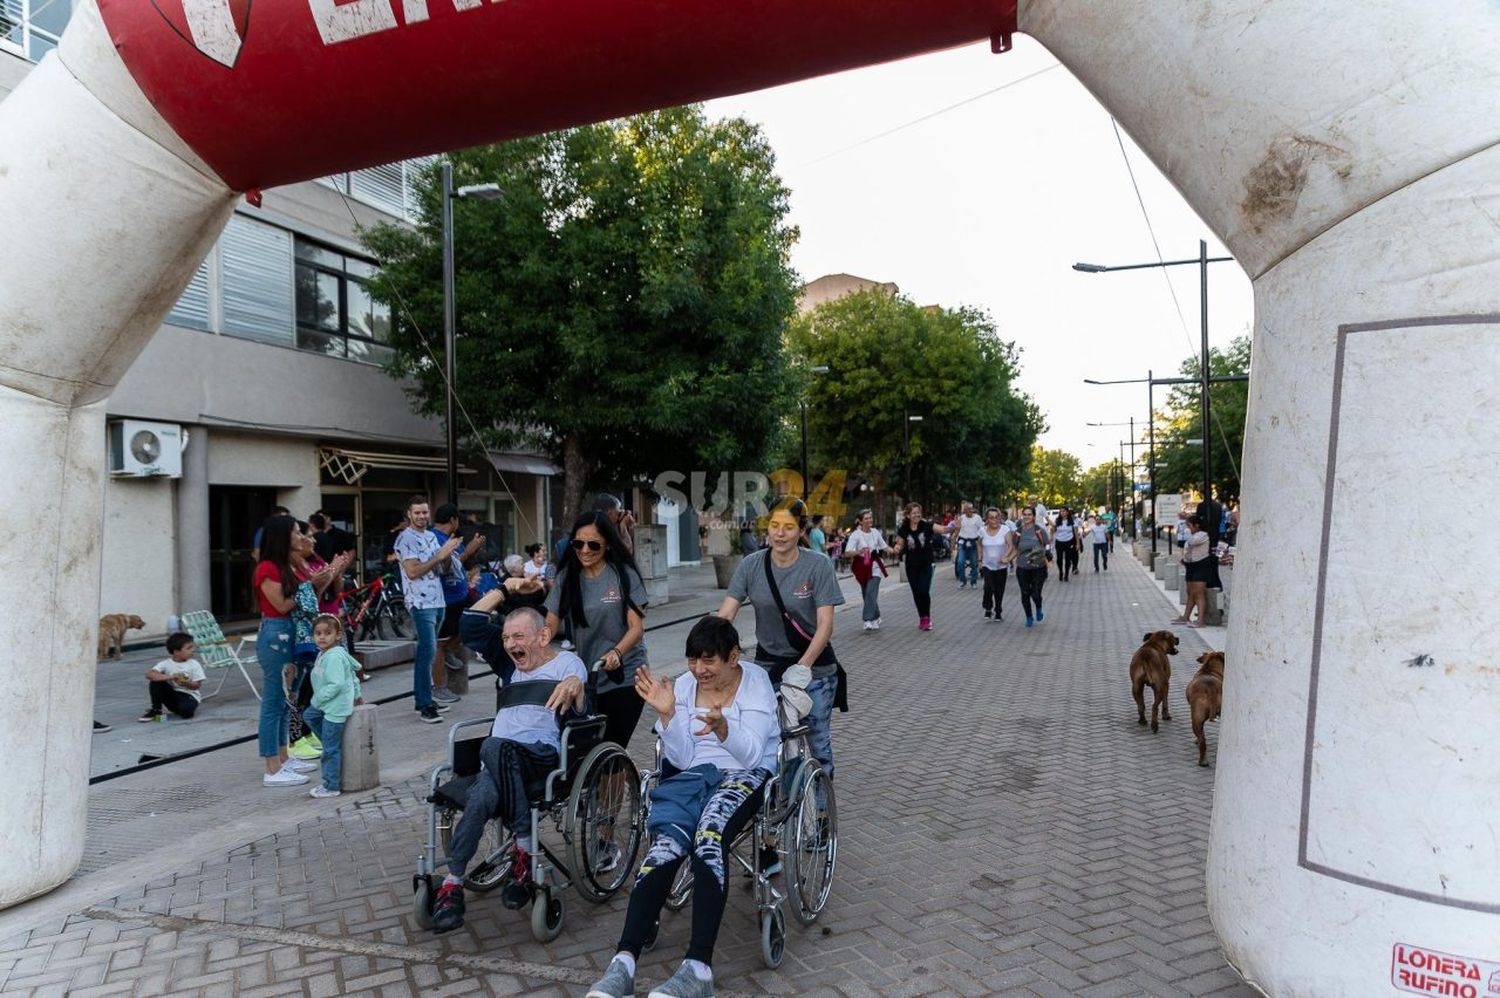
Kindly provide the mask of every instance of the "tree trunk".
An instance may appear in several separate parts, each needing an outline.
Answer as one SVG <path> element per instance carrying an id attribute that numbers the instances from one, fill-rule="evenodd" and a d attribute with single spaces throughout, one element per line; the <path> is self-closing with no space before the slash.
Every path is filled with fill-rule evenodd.
<path id="1" fill-rule="evenodd" d="M 573 523 L 580 513 L 583 502 L 583 495 L 588 475 L 588 466 L 579 437 L 576 433 L 570 433 L 564 439 L 564 470 L 562 521 L 561 526 L 564 531 L 570 530 Z"/>

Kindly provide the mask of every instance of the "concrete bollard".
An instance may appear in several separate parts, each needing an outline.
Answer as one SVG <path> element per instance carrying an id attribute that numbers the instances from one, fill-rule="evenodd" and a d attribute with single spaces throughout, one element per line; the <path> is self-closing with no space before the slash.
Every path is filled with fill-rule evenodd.
<path id="1" fill-rule="evenodd" d="M 1181 567 L 1179 563 L 1175 561 L 1168 561 L 1165 565 L 1165 570 L 1162 577 L 1166 589 L 1170 592 L 1177 592 L 1181 588 L 1180 583 Z"/>
<path id="2" fill-rule="evenodd" d="M 357 706 L 345 724 L 343 732 L 341 789 L 346 793 L 367 790 L 380 785 L 378 748 L 376 735 L 378 710 L 375 704 L 366 703 Z"/>
<path id="3" fill-rule="evenodd" d="M 467 694 L 469 687 L 468 662 L 458 653 L 458 661 L 452 658 L 445 659 L 445 668 L 447 688 L 451 693 L 461 696 Z"/>
<path id="4" fill-rule="evenodd" d="M 1156 580 L 1164 580 L 1167 570 L 1167 565 L 1175 563 L 1173 559 L 1163 551 L 1158 557 L 1153 568 L 1153 573 Z"/>
<path id="5" fill-rule="evenodd" d="M 1220 605 L 1221 590 L 1206 589 L 1203 623 L 1213 626 L 1223 626 L 1225 622 L 1225 611 Z"/>

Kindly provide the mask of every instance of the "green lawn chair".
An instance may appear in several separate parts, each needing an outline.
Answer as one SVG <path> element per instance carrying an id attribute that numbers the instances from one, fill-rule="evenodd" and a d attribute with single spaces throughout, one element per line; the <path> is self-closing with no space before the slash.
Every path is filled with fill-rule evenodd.
<path id="1" fill-rule="evenodd" d="M 186 613 L 181 618 L 181 626 L 192 637 L 197 649 L 199 658 L 206 670 L 224 670 L 219 683 L 212 693 L 205 694 L 204 700 L 216 695 L 221 691 L 232 667 L 237 667 L 258 699 L 262 696 L 256 688 L 247 667 L 256 663 L 256 656 L 253 652 L 254 637 L 249 635 L 241 637 L 236 645 L 226 638 L 211 611 L 201 610 Z M 250 654 L 244 653 L 247 644 L 253 648 Z"/>

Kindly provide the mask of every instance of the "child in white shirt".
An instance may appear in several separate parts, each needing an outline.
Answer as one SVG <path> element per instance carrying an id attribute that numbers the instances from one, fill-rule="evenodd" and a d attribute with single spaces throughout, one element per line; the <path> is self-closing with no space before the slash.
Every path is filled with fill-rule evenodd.
<path id="1" fill-rule="evenodd" d="M 206 677 L 202 665 L 193 657 L 197 648 L 189 634 L 178 632 L 169 636 L 166 643 L 169 658 L 160 661 L 144 673 L 149 682 L 151 706 L 138 720 L 142 723 L 163 721 L 166 710 L 184 719 L 193 717 L 201 701 L 200 690 Z"/>

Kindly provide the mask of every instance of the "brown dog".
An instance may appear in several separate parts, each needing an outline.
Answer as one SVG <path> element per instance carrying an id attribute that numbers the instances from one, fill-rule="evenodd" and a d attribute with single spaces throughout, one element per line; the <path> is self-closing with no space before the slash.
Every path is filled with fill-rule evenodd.
<path id="1" fill-rule="evenodd" d="M 1200 668 L 1186 686 L 1186 697 L 1189 704 L 1192 728 L 1197 742 L 1199 755 L 1198 766 L 1207 766 L 1204 727 L 1207 721 L 1219 717 L 1222 704 L 1223 682 L 1225 656 L 1223 652 L 1209 651 L 1199 656 Z"/>
<path id="2" fill-rule="evenodd" d="M 142 629 L 146 626 L 144 620 L 136 614 L 107 614 L 99 619 L 98 655 L 99 659 L 120 657 L 123 653 L 123 643 L 127 630 Z"/>
<path id="3" fill-rule="evenodd" d="M 1146 725 L 1144 694 L 1145 687 L 1150 686 L 1154 693 L 1150 725 L 1153 732 L 1158 731 L 1157 711 L 1160 706 L 1162 720 L 1170 720 L 1167 699 L 1171 670 L 1168 656 L 1177 654 L 1178 639 L 1174 632 L 1164 630 L 1147 633 L 1144 637 L 1142 645 L 1133 656 L 1129 666 L 1133 697 L 1138 706 L 1139 724 Z"/>

